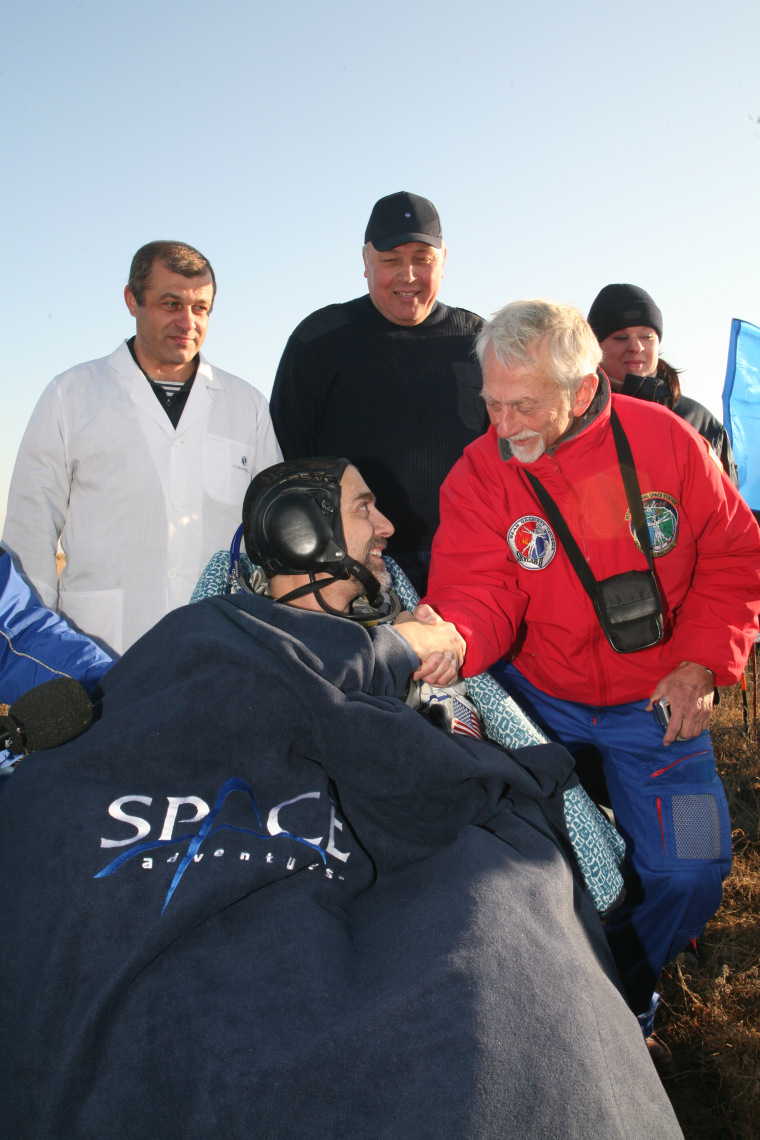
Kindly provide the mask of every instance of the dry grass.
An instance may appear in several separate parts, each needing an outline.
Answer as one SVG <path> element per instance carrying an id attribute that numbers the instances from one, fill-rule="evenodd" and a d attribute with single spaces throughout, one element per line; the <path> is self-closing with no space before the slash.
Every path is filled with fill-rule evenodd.
<path id="1" fill-rule="evenodd" d="M 687 1140 L 756 1140 L 760 1135 L 760 755 L 753 718 L 754 679 L 752 661 L 748 669 L 748 730 L 743 723 L 743 707 L 740 686 L 721 691 L 711 730 L 720 773 L 724 782 L 732 817 L 734 868 L 725 885 L 723 905 L 700 939 L 700 966 L 672 963 L 662 983 L 663 1011 L 657 1026 L 675 1053 L 678 1073 L 665 1084 Z"/>

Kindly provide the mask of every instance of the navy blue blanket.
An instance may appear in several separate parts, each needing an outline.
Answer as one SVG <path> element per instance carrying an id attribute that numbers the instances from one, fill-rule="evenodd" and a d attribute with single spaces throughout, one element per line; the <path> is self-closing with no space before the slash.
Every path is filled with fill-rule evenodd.
<path id="1" fill-rule="evenodd" d="M 76 742 L 23 760 L 0 801 L 0 905 L 2 916 L 0 1135 L 15 1140 L 111 1140 L 361 1138 L 621 1137 L 666 1139 L 680 1134 L 633 1017 L 625 1006 L 599 921 L 568 856 L 559 794 L 572 778 L 570 757 L 554 744 L 509 754 L 495 746 L 442 732 L 398 700 L 410 668 L 405 644 L 391 628 L 368 631 L 346 621 L 236 594 L 173 612 L 131 649 L 103 680 L 97 722 Z"/>

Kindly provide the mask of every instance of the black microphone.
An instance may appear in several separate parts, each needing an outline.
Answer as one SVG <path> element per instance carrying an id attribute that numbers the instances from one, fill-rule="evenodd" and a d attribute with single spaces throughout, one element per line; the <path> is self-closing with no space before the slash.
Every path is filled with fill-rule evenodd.
<path id="1" fill-rule="evenodd" d="M 60 677 L 36 686 L 20 696 L 10 707 L 7 716 L 0 717 L 0 749 L 7 749 L 12 755 L 55 747 L 76 737 L 88 727 L 93 718 L 93 708 L 88 694 L 80 683 L 68 677 Z"/>

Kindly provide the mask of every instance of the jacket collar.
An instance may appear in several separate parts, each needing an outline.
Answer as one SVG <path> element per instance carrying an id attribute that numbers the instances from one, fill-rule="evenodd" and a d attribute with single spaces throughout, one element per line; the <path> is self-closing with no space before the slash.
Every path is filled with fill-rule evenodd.
<path id="1" fill-rule="evenodd" d="M 655 376 L 643 377 L 633 374 L 626 374 L 620 394 L 664 405 L 672 409 L 672 402 L 670 389 L 666 381 Z"/>
<path id="2" fill-rule="evenodd" d="M 135 362 L 125 339 L 108 358 L 108 365 L 119 375 L 123 378 L 132 381 L 145 381 L 145 377 Z M 217 371 L 213 369 L 201 352 L 196 377 L 196 383 L 201 376 L 208 387 L 215 389 L 223 389 L 224 386 Z"/>
<path id="3" fill-rule="evenodd" d="M 149 383 L 134 360 L 125 341 L 109 357 L 107 363 L 118 376 L 128 384 L 128 395 L 133 404 L 157 424 L 165 434 L 172 436 L 181 434 L 206 411 L 213 401 L 211 390 L 223 389 L 224 385 L 218 373 L 201 354 L 195 380 L 178 425 L 175 429 L 156 397 Z"/>

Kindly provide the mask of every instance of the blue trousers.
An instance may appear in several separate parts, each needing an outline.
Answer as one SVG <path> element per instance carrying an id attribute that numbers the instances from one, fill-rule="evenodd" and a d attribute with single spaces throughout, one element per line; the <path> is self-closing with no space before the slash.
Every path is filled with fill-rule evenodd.
<path id="1" fill-rule="evenodd" d="M 623 873 L 626 889 L 625 901 L 608 916 L 604 927 L 633 1011 L 639 1016 L 648 1010 L 660 971 L 693 938 L 698 936 L 721 903 L 723 880 L 731 868 L 731 829 L 725 793 L 716 771 L 714 754 L 708 731 L 691 740 L 677 741 L 665 748 L 662 744 L 663 733 L 653 713 L 645 712 L 647 701 L 599 708 L 552 698 L 529 683 L 513 665 L 500 661 L 490 672 L 540 727 L 571 752 L 590 745 L 599 752 L 617 827 L 626 841 L 627 851 Z"/>

